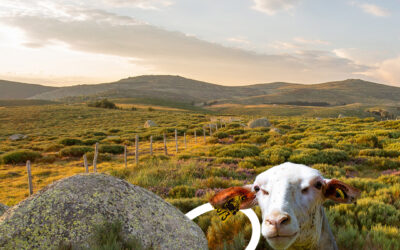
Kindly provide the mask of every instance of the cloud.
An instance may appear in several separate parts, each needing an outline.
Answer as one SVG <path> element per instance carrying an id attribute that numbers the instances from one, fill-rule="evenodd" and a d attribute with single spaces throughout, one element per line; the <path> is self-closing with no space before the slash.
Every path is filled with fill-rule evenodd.
<path id="1" fill-rule="evenodd" d="M 376 64 L 376 69 L 364 72 L 363 74 L 365 75 L 392 85 L 400 87 L 400 55 L 397 57 L 385 60 L 383 62 Z"/>
<path id="2" fill-rule="evenodd" d="M 281 11 L 285 11 L 290 9 L 297 5 L 300 1 L 301 0 L 251 0 L 255 3 L 254 4 L 252 8 L 258 11 L 265 13 L 269 15 L 274 15 L 276 12 Z"/>
<path id="3" fill-rule="evenodd" d="M 300 44 L 318 45 L 329 45 L 330 43 L 330 42 L 322 40 L 316 39 L 307 39 L 300 37 L 295 37 L 297 38 L 292 39 L 296 42 Z"/>
<path id="4" fill-rule="evenodd" d="M 309 83 L 354 77 L 353 72 L 362 72 L 369 70 L 367 66 L 357 64 L 350 60 L 337 57 L 334 53 L 314 50 L 302 50 L 292 54 L 277 55 L 256 53 L 248 50 L 228 47 L 206 41 L 178 32 L 170 31 L 140 22 L 131 17 L 121 16 L 106 11 L 63 6 L 54 13 L 50 12 L 45 15 L 19 12 L 9 16 L 0 16 L 0 23 L 23 30 L 25 38 L 20 42 L 39 51 L 55 44 L 63 44 L 73 51 L 125 58 L 129 61 L 134 60 L 136 64 L 146 69 L 152 69 L 156 72 L 161 73 L 178 74 L 199 79 L 227 84 L 232 84 L 273 81 L 284 81 Z M 29 53 L 26 54 L 24 62 L 29 63 Z M 71 67 L 79 67 L 79 64 L 71 64 Z"/>
<path id="5" fill-rule="evenodd" d="M 110 5 L 118 7 L 135 7 L 145 9 L 159 9 L 161 8 L 170 6 L 174 4 L 174 2 L 165 0 L 104 0 L 104 2 Z"/>
<path id="6" fill-rule="evenodd" d="M 351 2 L 351 4 L 360 8 L 366 13 L 377 17 L 385 17 L 390 16 L 390 12 L 387 10 L 383 8 L 373 4 L 367 3 L 365 3 Z"/>

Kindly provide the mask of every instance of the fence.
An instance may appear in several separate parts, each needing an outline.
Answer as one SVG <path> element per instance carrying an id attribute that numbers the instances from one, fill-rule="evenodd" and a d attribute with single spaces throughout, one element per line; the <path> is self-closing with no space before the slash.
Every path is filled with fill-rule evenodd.
<path id="1" fill-rule="evenodd" d="M 183 136 L 179 137 L 177 129 L 175 129 L 173 139 L 169 139 L 167 135 L 164 132 L 162 141 L 154 141 L 152 136 L 150 136 L 148 141 L 146 140 L 140 141 L 140 136 L 136 134 L 135 139 L 134 147 L 130 148 L 128 145 L 124 145 L 124 150 L 123 155 L 125 168 L 128 168 L 128 157 L 135 155 L 135 166 L 139 165 L 140 156 L 147 155 L 163 154 L 169 156 L 177 155 L 182 150 L 186 150 L 189 145 L 205 145 L 207 142 L 207 136 L 212 137 L 214 129 L 214 132 L 218 131 L 218 124 L 211 124 L 207 126 L 209 129 L 209 134 L 205 126 L 203 129 L 203 140 L 199 140 L 195 129 L 192 135 L 188 135 L 184 131 Z M 31 162 L 27 160 L 26 164 L 28 179 L 29 195 L 33 195 L 33 190 L 31 166 Z M 99 143 L 97 142 L 94 147 L 93 168 L 93 172 L 97 173 L 97 165 L 99 154 Z M 87 156 L 84 153 L 83 158 L 83 165 L 86 173 L 90 172 Z M 226 123 L 221 123 L 220 128 L 227 127 Z M 175 146 L 175 150 L 169 150 L 167 149 Z M 135 152 L 131 154 L 130 152 Z"/>

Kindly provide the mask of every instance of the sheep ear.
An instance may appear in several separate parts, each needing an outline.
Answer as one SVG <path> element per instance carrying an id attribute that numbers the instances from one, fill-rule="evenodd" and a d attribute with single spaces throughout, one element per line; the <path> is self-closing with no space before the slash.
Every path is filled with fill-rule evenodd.
<path id="1" fill-rule="evenodd" d="M 326 199 L 330 199 L 337 202 L 342 203 L 354 203 L 356 200 L 360 195 L 360 191 L 357 189 L 345 183 L 335 179 L 325 179 L 324 191 L 324 195 Z"/>
<path id="2" fill-rule="evenodd" d="M 241 209 L 245 209 L 250 208 L 256 205 L 257 204 L 256 197 L 256 193 L 251 190 L 252 185 L 245 185 L 247 186 L 239 187 L 231 187 L 223 190 L 214 195 L 210 200 L 211 205 L 216 208 L 222 208 L 224 204 L 238 196 L 241 197 L 241 202 L 239 208 Z"/>

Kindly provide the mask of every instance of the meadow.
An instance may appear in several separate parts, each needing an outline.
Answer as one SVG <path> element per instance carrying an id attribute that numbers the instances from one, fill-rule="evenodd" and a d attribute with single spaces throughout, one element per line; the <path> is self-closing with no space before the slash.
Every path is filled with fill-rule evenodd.
<path id="1" fill-rule="evenodd" d="M 28 159 L 33 161 L 32 166 L 34 192 L 61 178 L 84 172 L 82 156 L 85 152 L 90 161 L 93 157 L 93 144 L 100 142 L 98 171 L 110 174 L 154 192 L 184 212 L 206 202 L 210 196 L 223 188 L 251 183 L 256 175 L 275 165 L 288 161 L 305 164 L 319 170 L 327 178 L 338 178 L 360 189 L 363 193 L 357 204 L 345 205 L 326 201 L 325 206 L 330 223 L 340 249 L 400 249 L 400 175 L 393 174 L 400 169 L 400 121 L 378 121 L 374 118 L 324 118 L 267 116 L 275 129 L 264 128 L 250 129 L 242 126 L 257 113 L 236 113 L 240 121 L 226 123 L 226 127 L 220 128 L 210 136 L 208 128 L 206 143 L 202 138 L 203 127 L 209 125 L 211 117 L 229 121 L 227 111 L 220 113 L 207 113 L 183 110 L 185 107 L 163 108 L 140 106 L 133 110 L 131 105 L 121 105 L 123 109 L 113 110 L 88 107 L 84 105 L 53 104 L 40 106 L 8 107 L 0 108 L 0 203 L 13 206 L 28 196 L 27 176 L 24 162 Z M 251 234 L 251 225 L 244 216 L 238 215 L 222 223 L 215 213 L 211 212 L 195 220 L 207 235 L 210 249 L 242 249 Z M 140 137 L 140 163 L 135 165 L 134 142 L 137 133 Z M 164 155 L 162 139 L 163 132 L 168 135 L 168 156 Z M 175 143 L 173 139 L 175 128 L 180 136 L 179 153 L 175 153 Z M 148 155 L 149 137 L 153 136 L 155 153 L 152 157 Z M 125 168 L 122 155 L 124 145 L 128 146 L 128 168 Z M 10 141 L 9 136 L 15 134 L 28 135 L 25 139 Z M 157 123 L 158 127 L 148 128 L 142 127 L 147 119 Z M 187 148 L 183 147 L 182 134 L 187 133 Z M 257 249 L 269 249 L 263 239 Z M 198 136 L 196 144 L 193 135 L 195 130 Z M 257 207 L 256 212 L 261 215 Z"/>

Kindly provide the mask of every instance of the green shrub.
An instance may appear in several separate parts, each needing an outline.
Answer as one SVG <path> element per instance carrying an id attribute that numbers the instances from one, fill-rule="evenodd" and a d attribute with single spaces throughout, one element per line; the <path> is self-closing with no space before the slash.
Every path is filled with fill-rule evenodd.
<path id="1" fill-rule="evenodd" d="M 111 161 L 112 159 L 112 155 L 108 153 L 98 153 L 98 156 L 97 161 L 100 162 Z M 87 159 L 87 160 L 91 162 L 92 160 L 93 162 L 94 156 L 94 151 L 90 151 L 92 152 L 88 152 L 86 153 Z"/>
<path id="2" fill-rule="evenodd" d="M 369 157 L 368 160 L 368 165 L 369 165 L 374 168 L 380 170 L 395 169 L 400 168 L 400 161 L 398 160 L 393 160 L 382 157 Z"/>
<path id="3" fill-rule="evenodd" d="M 215 147 L 211 148 L 210 152 L 212 155 L 216 155 L 218 157 L 230 157 L 243 158 L 249 156 L 256 156 L 260 154 L 260 149 L 256 146 L 248 144 L 232 144 L 234 145 L 230 145 L 219 147 Z"/>
<path id="4" fill-rule="evenodd" d="M 290 148 L 279 146 L 278 147 L 277 145 L 270 148 L 265 149 L 262 153 L 261 151 L 260 157 L 268 164 L 280 164 L 286 162 L 292 153 L 292 151 Z"/>
<path id="5" fill-rule="evenodd" d="M 229 134 L 225 132 L 221 131 L 214 133 L 213 136 L 219 139 L 221 139 L 229 137 Z"/>
<path id="6" fill-rule="evenodd" d="M 120 145 L 100 145 L 99 148 L 99 152 L 102 153 L 121 154 L 124 153 L 124 146 Z"/>
<path id="7" fill-rule="evenodd" d="M 94 149 L 90 147 L 84 146 L 72 146 L 64 148 L 60 151 L 60 155 L 64 157 L 82 157 L 85 153 L 93 151 Z"/>
<path id="8" fill-rule="evenodd" d="M 25 163 L 29 160 L 33 162 L 38 159 L 42 157 L 40 153 L 34 151 L 28 150 L 15 150 L 17 151 L 13 151 L 2 154 L 1 158 L 3 163 L 6 164 L 16 164 Z"/>
<path id="9" fill-rule="evenodd" d="M 379 143 L 378 138 L 374 135 L 370 134 L 367 134 L 363 135 L 357 135 L 355 139 L 357 144 L 364 147 L 368 147 L 372 148 L 379 147 Z"/>
<path id="10" fill-rule="evenodd" d="M 246 130 L 242 129 L 236 128 L 238 129 L 230 129 L 226 131 L 227 134 L 232 135 L 240 135 L 245 133 L 245 131 Z"/>
<path id="11" fill-rule="evenodd" d="M 348 160 L 348 156 L 346 152 L 341 150 L 335 149 L 327 149 L 319 151 L 320 150 L 312 149 L 298 149 L 293 152 L 294 153 L 290 156 L 289 161 L 308 165 L 320 163 L 333 164 L 335 164 L 341 161 Z"/>
<path id="12" fill-rule="evenodd" d="M 195 196 L 196 189 L 192 187 L 185 185 L 182 185 L 174 187 L 169 191 L 169 197 L 174 198 L 191 198 Z"/>
<path id="13" fill-rule="evenodd" d="M 92 146 L 101 140 L 95 139 L 88 139 L 83 141 L 82 140 L 82 144 L 88 146 Z"/>
<path id="14" fill-rule="evenodd" d="M 269 135 L 254 134 L 249 137 L 249 142 L 259 144 L 266 143 L 268 141 L 269 137 Z"/>
<path id="15" fill-rule="evenodd" d="M 94 102 L 88 104 L 89 107 L 103 108 L 112 109 L 117 109 L 117 106 L 112 102 L 107 99 L 104 99 Z"/>
<path id="16" fill-rule="evenodd" d="M 396 157 L 400 156 L 400 151 L 392 150 L 374 149 L 363 149 L 365 150 L 360 150 L 359 153 L 360 156 L 367 156 L 384 157 Z"/>
<path id="17" fill-rule="evenodd" d="M 325 164 L 316 164 L 312 166 L 315 169 L 319 170 L 324 177 L 327 178 L 336 178 L 343 177 L 346 173 L 347 172 L 343 169 L 339 167 L 331 165 Z"/>
<path id="18" fill-rule="evenodd" d="M 62 139 L 59 143 L 65 146 L 81 145 L 82 145 L 82 141 L 78 139 L 70 138 L 64 138 L 66 139 Z"/>
<path id="19" fill-rule="evenodd" d="M 168 202 L 179 209 L 181 212 L 186 213 L 195 208 L 208 202 L 206 199 L 202 198 L 182 198 L 180 199 L 166 199 L 167 203 Z"/>
<path id="20" fill-rule="evenodd" d="M 63 148 L 65 146 L 61 144 L 52 144 L 50 145 L 46 148 L 43 150 L 46 152 L 57 152 Z"/>
<path id="21" fill-rule="evenodd" d="M 107 136 L 107 134 L 103 132 L 94 132 L 93 135 L 96 136 Z"/>

